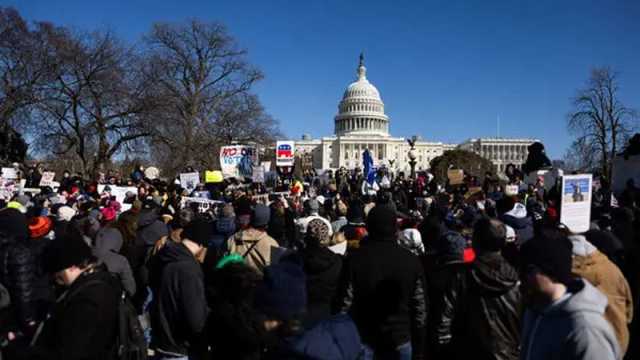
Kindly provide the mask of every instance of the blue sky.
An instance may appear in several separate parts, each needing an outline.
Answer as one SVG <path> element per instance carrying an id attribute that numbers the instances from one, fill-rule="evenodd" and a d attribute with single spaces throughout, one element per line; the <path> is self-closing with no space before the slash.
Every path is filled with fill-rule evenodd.
<path id="1" fill-rule="evenodd" d="M 175 22 L 190 18 L 224 22 L 242 47 L 249 49 L 249 60 L 262 69 L 266 77 L 255 89 L 269 112 L 280 121 L 283 132 L 295 140 L 305 132 L 317 137 L 331 134 L 338 103 L 346 86 L 354 80 L 359 52 L 364 51 L 369 79 L 381 92 L 391 123 L 392 134 L 398 136 L 420 135 L 429 141 L 460 142 L 469 137 L 496 136 L 496 118 L 501 117 L 501 136 L 536 137 L 544 142 L 551 157 L 560 158 L 572 140 L 564 125 L 571 97 L 585 82 L 592 66 L 609 65 L 620 73 L 622 101 L 640 109 L 640 0 L 564 1 L 438 1 L 258 0 L 254 1 L 138 0 L 0 0 L 0 5 L 16 7 L 27 20 L 45 20 L 82 29 L 110 28 L 129 41 L 136 41 L 157 21 Z"/>

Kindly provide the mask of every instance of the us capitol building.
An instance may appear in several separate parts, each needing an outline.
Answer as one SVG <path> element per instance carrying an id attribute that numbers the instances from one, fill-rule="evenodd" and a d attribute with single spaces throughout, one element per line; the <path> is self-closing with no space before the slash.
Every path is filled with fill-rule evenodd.
<path id="1" fill-rule="evenodd" d="M 345 167 L 354 168 L 362 165 L 361 154 L 368 148 L 374 160 L 375 167 L 385 166 L 395 171 L 410 171 L 409 158 L 410 146 L 406 138 L 390 136 L 390 119 L 385 113 L 384 104 L 376 87 L 368 81 L 363 55 L 361 53 L 357 74 L 357 80 L 348 86 L 338 106 L 338 113 L 334 119 L 334 135 L 313 140 L 307 135 L 295 142 L 296 156 L 310 156 L 314 168 L 324 169 Z M 490 159 L 501 172 L 509 162 L 519 165 L 525 161 L 527 155 L 526 147 L 536 140 L 529 139 L 510 139 L 497 138 L 493 139 L 471 139 L 461 145 L 415 140 L 413 153 L 416 163 L 415 170 L 427 170 L 431 160 L 449 150 L 460 148 L 475 151 L 481 155 L 491 154 Z M 488 143 L 497 146 L 495 151 L 489 153 Z M 506 151 L 497 150 L 509 148 L 509 159 L 500 155 L 507 155 Z M 483 146 L 474 146 L 478 142 L 482 142 Z"/>

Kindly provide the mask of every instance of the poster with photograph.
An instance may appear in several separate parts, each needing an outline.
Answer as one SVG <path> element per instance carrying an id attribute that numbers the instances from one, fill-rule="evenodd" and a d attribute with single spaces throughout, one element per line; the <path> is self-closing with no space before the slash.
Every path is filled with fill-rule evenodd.
<path id="1" fill-rule="evenodd" d="M 256 149 L 254 146 L 244 145 L 234 145 L 230 146 L 223 146 L 220 150 L 220 165 L 222 173 L 225 178 L 237 178 L 244 177 L 251 178 L 253 175 L 253 167 L 258 165 L 258 154 Z"/>
<path id="2" fill-rule="evenodd" d="M 54 182 L 55 174 L 55 172 L 51 172 L 47 171 L 43 172 L 39 185 L 41 187 L 52 187 Z"/>
<path id="3" fill-rule="evenodd" d="M 186 190 L 190 193 L 194 191 L 199 183 L 200 183 L 199 173 L 197 172 L 193 172 L 189 173 L 181 173 L 180 176 L 180 184 L 182 188 Z"/>
<path id="4" fill-rule="evenodd" d="M 590 227 L 590 219 L 592 192 L 592 174 L 582 174 L 580 175 L 568 175 L 562 177 L 562 190 L 561 213 L 560 222 L 568 227 L 573 233 L 580 233 L 588 231 Z"/>

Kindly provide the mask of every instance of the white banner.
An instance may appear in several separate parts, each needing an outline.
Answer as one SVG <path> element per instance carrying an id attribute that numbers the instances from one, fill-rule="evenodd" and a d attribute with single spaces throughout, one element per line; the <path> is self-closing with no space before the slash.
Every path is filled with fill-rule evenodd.
<path id="1" fill-rule="evenodd" d="M 39 185 L 41 187 L 48 187 L 46 186 L 52 187 L 54 182 L 55 174 L 55 172 L 43 172 Z"/>
<path id="2" fill-rule="evenodd" d="M 580 233 L 588 231 L 590 227 L 590 216 L 592 196 L 592 174 L 582 174 L 580 175 L 567 175 L 562 177 L 562 189 L 561 212 L 560 222 L 568 227 L 573 233 Z"/>
<path id="3" fill-rule="evenodd" d="M 197 172 L 194 172 L 190 173 L 181 173 L 180 176 L 180 184 L 182 188 L 187 190 L 190 193 L 195 190 L 197 186 L 200 182 L 199 173 Z"/>
<path id="4" fill-rule="evenodd" d="M 122 206 L 126 196 L 126 192 L 131 192 L 137 196 L 138 189 L 135 187 L 116 186 L 107 184 L 98 184 L 98 193 L 101 194 L 104 192 L 106 187 L 109 186 L 110 190 L 109 193 L 116 198 L 116 199 Z M 121 211 L 124 211 L 124 205 Z"/>
<path id="5" fill-rule="evenodd" d="M 258 155 L 255 147 L 246 145 L 233 145 L 231 146 L 223 146 L 220 150 L 220 164 L 223 175 L 226 178 L 235 178 L 246 177 L 251 178 L 253 175 L 253 167 L 258 164 Z"/>
<path id="6" fill-rule="evenodd" d="M 187 197 L 182 197 L 181 201 L 181 205 L 183 208 L 188 207 L 194 203 L 198 204 L 198 211 L 202 213 L 214 208 L 218 205 L 225 203 L 221 201 L 211 200 L 205 198 Z"/>
<path id="7" fill-rule="evenodd" d="M 277 141 L 276 148 L 276 166 L 283 167 L 287 166 L 288 167 L 294 166 L 295 156 L 295 141 Z"/>
<path id="8" fill-rule="evenodd" d="M 18 175 L 16 169 L 9 167 L 3 167 L 1 171 L 2 171 L 2 178 L 5 179 L 13 180 L 18 178 Z"/>

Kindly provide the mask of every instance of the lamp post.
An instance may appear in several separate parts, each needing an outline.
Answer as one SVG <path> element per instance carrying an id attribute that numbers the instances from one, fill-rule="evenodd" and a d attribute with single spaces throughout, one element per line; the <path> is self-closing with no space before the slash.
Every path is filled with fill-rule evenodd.
<path id="1" fill-rule="evenodd" d="M 410 146 L 410 149 L 408 153 L 409 163 L 411 170 L 411 179 L 415 180 L 416 178 L 415 167 L 417 162 L 416 161 L 417 156 L 415 152 L 415 143 L 417 140 L 417 136 L 413 135 L 411 139 L 407 139 L 408 142 Z"/>

